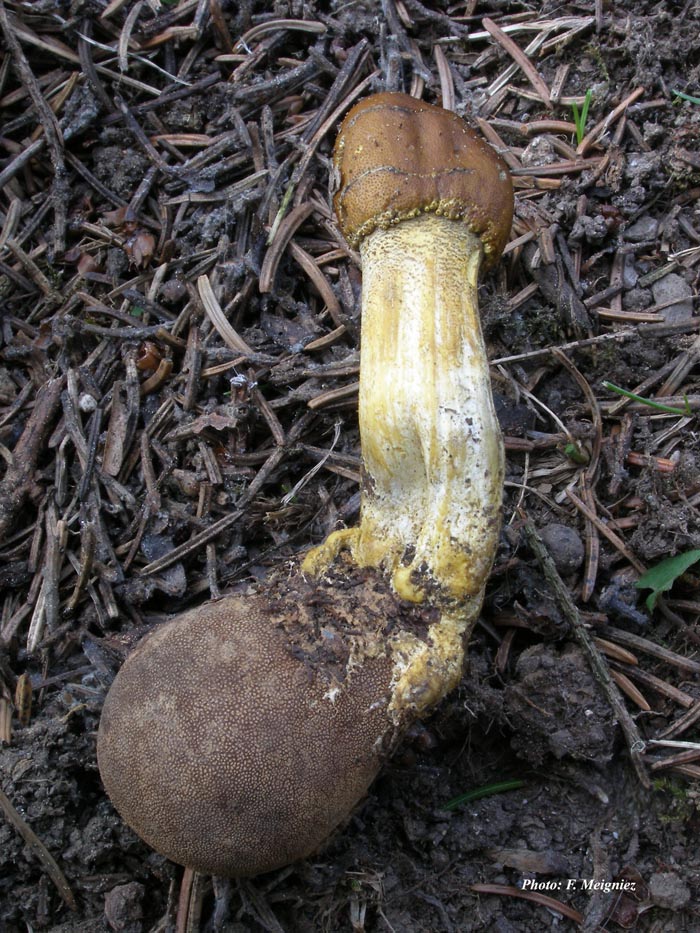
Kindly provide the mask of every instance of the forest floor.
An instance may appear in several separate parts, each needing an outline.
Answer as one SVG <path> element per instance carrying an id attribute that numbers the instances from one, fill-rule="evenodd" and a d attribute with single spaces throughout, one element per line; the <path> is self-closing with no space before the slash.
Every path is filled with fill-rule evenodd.
<path id="1" fill-rule="evenodd" d="M 344 2 L 5 0 L 0 6 L 0 628 L 0 861 L 0 930 L 6 933 L 217 931 L 456 933 L 573 930 L 698 931 L 700 927 L 700 581 L 691 568 L 649 608 L 638 578 L 663 560 L 700 548 L 700 308 L 700 3 L 638 2 Z M 120 820 L 101 787 L 94 741 L 104 695 L 130 646 L 167 615 L 256 580 L 358 516 L 360 471 L 357 405 L 361 271 L 331 218 L 329 157 L 339 121 L 355 100 L 380 90 L 402 90 L 457 111 L 505 155 L 517 190 L 513 232 L 504 259 L 480 289 L 480 303 L 507 460 L 503 536 L 462 684 L 405 742 L 348 822 L 314 858 L 249 882 L 193 877 L 149 850 Z"/>

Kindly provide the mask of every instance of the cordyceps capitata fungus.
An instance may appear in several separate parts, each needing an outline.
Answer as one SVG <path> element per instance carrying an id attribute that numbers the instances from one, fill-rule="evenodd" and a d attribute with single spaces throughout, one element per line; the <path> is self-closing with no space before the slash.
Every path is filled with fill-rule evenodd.
<path id="1" fill-rule="evenodd" d="M 492 266 L 501 254 L 510 230 L 514 195 L 507 169 L 501 158 L 454 114 L 399 93 L 372 96 L 354 107 L 345 118 L 334 151 L 339 184 L 334 204 L 341 228 L 351 246 L 359 246 L 363 269 L 361 366 L 359 412 L 364 471 L 359 528 L 334 532 L 294 570 L 285 569 L 249 595 L 228 597 L 184 613 L 148 635 L 127 658 L 106 699 L 98 736 L 98 759 L 103 782 L 121 816 L 151 846 L 174 861 L 200 871 L 227 876 L 251 876 L 312 854 L 362 797 L 406 726 L 433 706 L 459 681 L 466 639 L 479 611 L 499 532 L 502 479 L 502 444 L 490 392 L 488 368 L 477 311 L 477 280 L 481 266 Z"/>

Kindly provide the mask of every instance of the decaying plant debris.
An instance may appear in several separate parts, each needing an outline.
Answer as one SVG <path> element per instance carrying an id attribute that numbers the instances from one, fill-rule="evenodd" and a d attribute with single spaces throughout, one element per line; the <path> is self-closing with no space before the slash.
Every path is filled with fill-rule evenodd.
<path id="1" fill-rule="evenodd" d="M 0 926 L 8 931 L 181 930 L 544 930 L 560 928 L 672 930 L 697 927 L 700 866 L 697 854 L 700 702 L 697 580 L 691 569 L 649 615 L 634 581 L 663 558 L 699 547 L 697 270 L 700 257 L 698 4 L 428 4 L 403 0 L 374 4 L 177 2 L 5 3 L 0 4 L 0 285 L 2 336 L 0 347 L 0 588 L 0 809 Z M 329 152 L 338 122 L 356 100 L 378 90 L 405 90 L 463 114 L 507 159 L 516 189 L 516 215 L 505 261 L 480 295 L 507 458 L 505 531 L 464 683 L 380 778 L 363 807 L 318 856 L 290 869 L 239 885 L 179 872 L 147 850 L 117 818 L 98 782 L 93 743 L 103 697 L 120 663 L 139 638 L 168 614 L 247 585 L 358 516 L 360 467 L 356 417 L 359 315 L 359 264 L 330 219 Z M 522 776 L 526 786 L 444 810 L 458 793 Z M 634 882 L 630 893 L 565 885 L 568 878 Z M 590 88 L 592 106 L 579 140 L 571 104 L 581 107 Z M 522 892 L 523 879 L 564 881 L 559 890 Z M 633 392 L 641 402 L 601 386 L 604 381 Z"/>

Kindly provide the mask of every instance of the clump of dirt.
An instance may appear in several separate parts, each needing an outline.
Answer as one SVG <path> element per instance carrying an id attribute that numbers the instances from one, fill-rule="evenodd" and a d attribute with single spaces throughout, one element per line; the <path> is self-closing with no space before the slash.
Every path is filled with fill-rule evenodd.
<path id="1" fill-rule="evenodd" d="M 558 761 L 566 756 L 603 764 L 612 758 L 615 738 L 614 717 L 580 650 L 569 643 L 560 650 L 553 646 L 542 644 L 527 649 L 519 655 L 514 672 L 514 681 L 505 688 L 503 713 L 514 729 L 512 747 L 522 758 L 533 766 L 539 766 L 552 755 Z"/>

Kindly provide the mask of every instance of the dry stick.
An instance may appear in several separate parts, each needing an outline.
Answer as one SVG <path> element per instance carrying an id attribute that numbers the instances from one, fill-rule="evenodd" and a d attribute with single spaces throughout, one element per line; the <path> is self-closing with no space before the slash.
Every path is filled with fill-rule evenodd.
<path id="1" fill-rule="evenodd" d="M 487 121 L 477 116 L 476 121 L 478 126 L 483 135 L 502 157 L 514 174 L 519 174 L 523 166 L 520 160 L 510 149 L 493 126 Z"/>
<path id="2" fill-rule="evenodd" d="M 255 351 L 250 347 L 229 322 L 215 294 L 207 275 L 201 275 L 197 280 L 197 292 L 207 316 L 226 344 L 232 349 L 238 352 L 253 356 Z"/>
<path id="3" fill-rule="evenodd" d="M 692 345 L 681 354 L 674 369 L 656 393 L 656 398 L 667 397 L 673 395 L 683 382 L 690 371 L 696 364 L 700 358 L 700 337 L 696 337 Z"/>
<path id="4" fill-rule="evenodd" d="M 650 655 L 665 663 L 675 667 L 688 674 L 700 674 L 700 662 L 679 654 L 640 636 L 612 626 L 606 626 L 605 632 L 609 638 L 625 646 Z"/>
<path id="5" fill-rule="evenodd" d="M 687 709 L 691 708 L 695 702 L 695 698 L 665 681 L 635 666 L 620 664 L 619 668 L 622 673 L 646 687 Z M 614 661 L 610 661 L 614 669 L 618 666 Z"/>
<path id="6" fill-rule="evenodd" d="M 610 114 L 594 126 L 586 135 L 577 148 L 577 153 L 583 156 L 624 112 L 633 103 L 645 92 L 645 87 L 638 87 L 623 100 Z"/>
<path id="7" fill-rule="evenodd" d="M 92 47 L 90 43 L 92 36 L 92 22 L 87 16 L 82 22 L 81 27 L 82 35 L 79 33 L 78 49 L 80 64 L 84 79 L 90 89 L 104 107 L 108 114 L 114 114 L 116 110 L 113 100 L 107 92 L 98 75 L 92 56 Z"/>
<path id="8" fill-rule="evenodd" d="M 48 381 L 39 389 L 33 410 L 13 451 L 12 460 L 0 485 L 0 540 L 6 535 L 16 514 L 23 505 L 28 495 L 39 455 L 53 426 L 53 421 L 59 409 L 61 394 L 64 384 L 64 378 L 60 377 Z"/>
<path id="9" fill-rule="evenodd" d="M 549 584 L 553 589 L 555 598 L 560 608 L 570 623 L 575 637 L 587 659 L 593 674 L 602 689 L 625 736 L 633 765 L 640 781 L 645 789 L 650 789 L 651 784 L 641 757 L 646 746 L 638 731 L 636 724 L 627 710 L 608 668 L 585 626 L 566 586 L 562 580 L 550 555 L 531 521 L 521 512 L 524 523 L 523 527 L 528 544 L 535 555 Z"/>
<path id="10" fill-rule="evenodd" d="M 250 400 L 256 406 L 266 422 L 275 442 L 279 447 L 286 443 L 285 431 L 275 413 L 257 386 L 253 386 L 250 390 Z"/>
<path id="11" fill-rule="evenodd" d="M 483 109 L 484 117 L 498 110 L 509 90 L 515 90 L 517 94 L 522 92 L 520 88 L 514 88 L 509 83 L 517 73 L 519 66 L 517 62 L 513 62 L 490 83 L 485 91 L 488 101 L 488 106 Z M 530 56 L 541 53 L 541 49 L 547 32 L 541 29 L 522 51 L 525 56 Z M 486 56 L 494 51 L 493 46 L 479 57 L 486 65 Z M 475 63 L 476 70 L 482 70 L 479 65 Z M 485 38 L 490 34 L 485 33 Z M 506 32 L 507 27 L 502 31 Z"/>
<path id="12" fill-rule="evenodd" d="M 322 408 L 341 400 L 348 398 L 357 394 L 359 390 L 359 382 L 354 382 L 349 384 L 335 389 L 324 391 L 318 395 L 310 399 L 306 404 L 310 409 L 315 410 Z"/>
<path id="13" fill-rule="evenodd" d="M 212 525 L 195 535 L 186 542 L 175 548 L 168 554 L 150 563 L 141 569 L 140 573 L 144 576 L 162 571 L 193 551 L 197 551 L 239 520 L 244 513 L 243 506 L 250 502 L 257 494 L 269 475 L 280 463 L 284 458 L 287 451 L 282 447 L 276 447 L 267 459 L 237 503 L 238 509 L 220 519 Z M 287 440 L 292 444 L 295 438 L 290 435 Z"/>
<path id="14" fill-rule="evenodd" d="M 600 555 L 600 539 L 596 526 L 586 518 L 585 523 L 585 571 L 581 591 L 581 602 L 587 602 L 592 596 L 595 589 Z M 583 473 L 580 480 L 582 500 L 595 513 L 595 500 L 591 483 L 587 473 Z"/>
<path id="15" fill-rule="evenodd" d="M 177 562 L 184 556 L 193 551 L 199 551 L 203 545 L 209 542 L 238 521 L 244 513 L 241 509 L 229 514 L 216 522 L 181 545 L 175 548 L 166 555 L 150 563 L 141 569 L 140 574 L 144 576 L 159 572 Z"/>
<path id="16" fill-rule="evenodd" d="M 28 145 L 25 149 L 18 153 L 15 157 L 0 173 L 0 190 L 17 174 L 21 171 L 24 167 L 37 153 L 43 149 L 46 143 L 45 139 L 40 138 Z"/>
<path id="17" fill-rule="evenodd" d="M 64 875 L 53 857 L 39 838 L 22 818 L 6 794 L 0 789 L 0 808 L 7 819 L 22 837 L 29 848 L 39 860 L 56 887 L 61 897 L 71 910 L 77 911 L 77 903 L 70 887 Z"/>
<path id="18" fill-rule="evenodd" d="M 566 904 L 556 899 L 538 892 L 526 891 L 520 888 L 496 883 L 476 883 L 469 885 L 469 890 L 477 893 L 509 896 L 533 902 L 570 919 L 579 924 L 583 923 L 585 916 Z"/>
<path id="19" fill-rule="evenodd" d="M 651 767 L 651 771 L 656 771 L 695 761 L 700 757 L 700 747 L 684 751 L 652 762 Z"/>
<path id="20" fill-rule="evenodd" d="M 485 17 L 482 22 L 484 27 L 496 41 L 513 59 L 521 69 L 547 108 L 552 109 L 553 105 L 550 98 L 550 90 L 528 58 L 515 42 L 490 18 Z"/>
<path id="21" fill-rule="evenodd" d="M 595 433 L 595 438 L 589 464 L 580 479 L 581 497 L 590 510 L 595 512 L 595 500 L 593 494 L 593 489 L 602 443 L 602 419 L 598 403 L 589 383 L 564 352 L 555 347 L 552 350 L 553 354 L 566 369 L 577 383 L 588 401 Z M 586 569 L 581 596 L 583 602 L 587 602 L 593 594 L 597 572 L 599 553 L 599 539 L 595 525 L 586 518 Z"/>
<path id="22" fill-rule="evenodd" d="M 54 288 L 35 262 L 22 248 L 13 238 L 7 238 L 5 245 L 23 267 L 29 276 L 43 294 L 50 300 L 56 303 L 60 303 L 64 300 L 62 295 Z"/>
<path id="23" fill-rule="evenodd" d="M 367 87 L 368 79 L 375 76 L 374 72 L 357 84 L 358 78 L 370 54 L 369 40 L 361 39 L 349 52 L 348 56 L 335 77 L 333 83 L 301 136 L 301 144 L 314 152 L 331 127 L 335 125 L 343 109 L 348 109 L 355 98 Z M 305 151 L 302 161 L 307 156 Z"/>
<path id="24" fill-rule="evenodd" d="M 574 341 L 561 345 L 557 348 L 562 351 L 573 350 L 593 346 L 610 341 L 623 341 L 639 336 L 639 331 L 635 328 L 630 328 L 611 333 L 606 333 L 593 337 Z M 541 349 L 494 359 L 489 362 L 491 366 L 502 364 L 532 360 L 550 356 L 554 348 L 546 347 Z"/>
<path id="25" fill-rule="evenodd" d="M 677 773 L 690 777 L 697 781 L 700 777 L 700 768 L 691 764 L 679 764 L 674 766 L 673 770 Z"/>
<path id="26" fill-rule="evenodd" d="M 284 250 L 299 226 L 307 219 L 314 209 L 314 205 L 308 202 L 294 207 L 279 225 L 275 236 L 267 251 L 261 267 L 259 279 L 259 289 L 262 294 L 272 291 L 274 280 L 279 262 Z"/>
<path id="27" fill-rule="evenodd" d="M 307 352 L 323 349 L 331 345 L 338 339 L 344 335 L 347 331 L 347 327 L 343 324 L 323 336 L 312 341 L 304 346 L 304 351 Z"/>
<path id="28" fill-rule="evenodd" d="M 646 699 L 631 681 L 624 672 L 620 671 L 615 668 L 611 670 L 611 676 L 613 680 L 623 693 L 643 711 L 646 712 L 651 712 L 651 707 Z"/>
<path id="29" fill-rule="evenodd" d="M 591 484 L 594 479 L 598 464 L 602 442 L 602 419 L 599 405 L 590 385 L 583 375 L 563 351 L 556 347 L 552 347 L 552 353 L 577 383 L 588 402 L 593 426 L 595 433 L 595 438 L 590 460 L 585 473 L 587 479 Z"/>
<path id="30" fill-rule="evenodd" d="M 305 272 L 325 303 L 329 314 L 336 327 L 344 327 L 342 307 L 330 284 L 312 256 L 292 240 L 288 247 L 290 254 Z"/>
<path id="31" fill-rule="evenodd" d="M 540 179 L 561 175 L 569 175 L 572 173 L 585 171 L 596 167 L 600 168 L 602 158 L 593 156 L 585 159 L 568 160 L 564 160 L 550 164 L 543 165 L 525 166 L 512 173 L 516 176 L 529 177 L 534 176 Z"/>
<path id="32" fill-rule="evenodd" d="M 597 529 L 627 560 L 640 574 L 646 573 L 647 567 L 630 551 L 620 537 L 614 532 L 583 502 L 575 495 L 570 487 L 566 489 L 566 494 L 579 511 L 590 520 Z"/>
<path id="33" fill-rule="evenodd" d="M 3 683 L 0 689 L 0 742 L 8 744 L 12 741 L 12 731 L 11 727 L 12 711 L 12 705 L 9 691 Z M 19 716 L 19 706 L 18 708 L 18 716 L 21 724 L 25 724 Z M 19 679 L 17 687 L 19 690 Z M 19 675 L 22 677 L 26 675 Z"/>
<path id="34" fill-rule="evenodd" d="M 693 705 L 681 716 L 658 734 L 657 739 L 668 738 L 672 736 L 680 735 L 700 720 L 700 701 L 695 701 Z"/>
<path id="35" fill-rule="evenodd" d="M 185 867 L 181 878 L 177 909 L 175 933 L 187 933 L 187 920 L 189 913 L 189 905 L 195 873 L 194 869 Z"/>
<path id="36" fill-rule="evenodd" d="M 177 174 L 177 168 L 166 163 L 153 145 L 143 129 L 132 114 L 126 102 L 119 96 L 115 94 L 115 101 L 123 117 L 126 127 L 134 137 L 153 164 L 167 176 Z"/>
<path id="37" fill-rule="evenodd" d="M 274 914 L 265 897 L 265 893 L 258 890 L 250 880 L 242 878 L 237 880 L 241 898 L 255 918 L 268 933 L 285 933 Z"/>
<path id="38" fill-rule="evenodd" d="M 197 916 L 197 926 L 193 925 L 192 921 L 197 914 L 201 914 L 201 876 L 193 869 L 185 867 L 181 881 L 177 912 L 177 919 L 175 933 L 192 933 L 199 928 L 199 916 Z M 199 902 L 200 911 L 196 909 Z"/>
<path id="39" fill-rule="evenodd" d="M 440 46 L 436 45 L 432 48 L 438 70 L 441 89 L 442 104 L 443 108 L 454 112 L 456 108 L 454 80 L 452 76 L 448 59 Z"/>
<path id="40" fill-rule="evenodd" d="M 0 0 L 0 28 L 4 34 L 5 40 L 14 60 L 20 79 L 26 88 L 37 112 L 39 123 L 43 128 L 51 155 L 54 171 L 54 180 L 52 197 L 54 212 L 54 250 L 61 253 L 65 248 L 66 214 L 66 205 L 68 194 L 68 178 L 65 165 L 62 134 L 55 115 L 43 95 L 9 20 L 3 0 Z"/>
<path id="41" fill-rule="evenodd" d="M 331 113 L 326 116 L 313 133 L 309 135 L 309 130 L 316 125 L 316 118 L 301 138 L 304 148 L 303 154 L 293 172 L 287 189 L 295 190 L 306 172 L 311 161 L 324 137 L 350 106 L 354 100 L 364 92 L 376 78 L 378 73 L 376 69 L 349 91 Z M 363 60 L 359 57 L 355 58 L 356 49 L 366 48 L 361 42 L 353 52 L 353 60 L 357 61 L 359 65 Z M 338 77 L 343 73 L 350 62 L 349 57 Z M 297 199 L 299 194 L 298 190 L 295 196 L 295 208 L 300 203 Z M 329 92 L 329 97 L 333 94 L 333 90 L 336 86 L 338 78 Z M 325 103 L 319 110 L 325 114 L 326 108 Z"/>
<path id="42" fill-rule="evenodd" d="M 234 53 L 245 49 L 268 33 L 284 30 L 299 31 L 321 35 L 325 34 L 329 28 L 323 23 L 318 21 L 279 18 L 260 23 L 252 27 L 237 40 L 232 46 Z"/>

